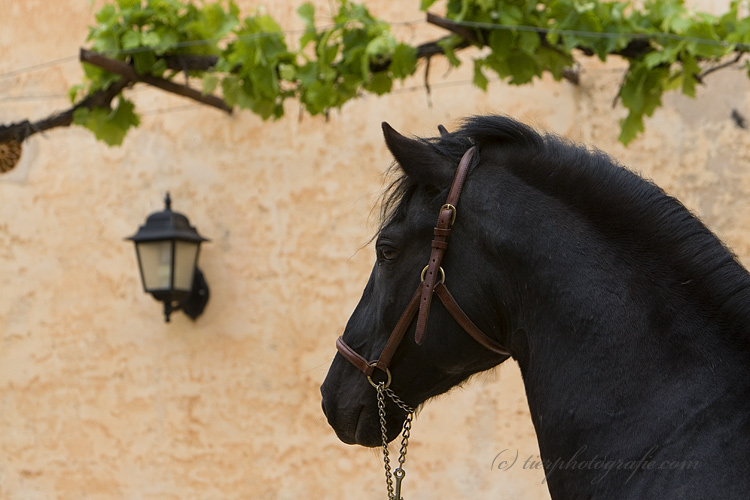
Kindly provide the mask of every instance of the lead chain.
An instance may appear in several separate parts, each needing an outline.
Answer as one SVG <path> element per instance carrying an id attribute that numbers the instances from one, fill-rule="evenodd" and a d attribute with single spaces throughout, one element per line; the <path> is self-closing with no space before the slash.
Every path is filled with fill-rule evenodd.
<path id="1" fill-rule="evenodd" d="M 386 387 L 384 382 L 381 382 L 376 385 L 378 410 L 380 422 L 382 441 L 383 457 L 386 482 L 388 496 L 388 500 L 403 500 L 400 495 L 401 483 L 405 475 L 404 465 L 406 457 L 408 443 L 411 429 L 414 410 L 397 396 L 391 389 Z M 390 459 L 389 455 L 386 423 L 385 402 L 385 393 L 394 401 L 394 403 L 407 413 L 406 419 L 403 426 L 401 445 L 398 460 L 398 467 L 391 473 Z M 394 491 L 393 478 L 396 478 L 396 487 Z"/>

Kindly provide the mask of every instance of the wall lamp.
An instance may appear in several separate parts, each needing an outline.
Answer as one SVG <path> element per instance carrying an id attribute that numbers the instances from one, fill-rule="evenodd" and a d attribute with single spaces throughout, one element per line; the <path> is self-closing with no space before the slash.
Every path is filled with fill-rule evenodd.
<path id="1" fill-rule="evenodd" d="M 144 291 L 150 293 L 156 300 L 164 303 L 165 322 L 170 322 L 170 314 L 174 311 L 181 310 L 194 320 L 202 313 L 209 298 L 209 288 L 201 270 L 196 266 L 201 242 L 209 240 L 201 236 L 191 224 L 185 215 L 171 210 L 171 200 L 168 192 L 165 198 L 165 210 L 149 214 L 144 225 L 139 228 L 136 234 L 126 239 L 134 242 Z"/>

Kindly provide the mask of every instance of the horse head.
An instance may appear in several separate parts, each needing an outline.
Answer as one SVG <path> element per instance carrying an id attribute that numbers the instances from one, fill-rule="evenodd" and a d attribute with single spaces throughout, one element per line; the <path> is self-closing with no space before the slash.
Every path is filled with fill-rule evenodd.
<path id="1" fill-rule="evenodd" d="M 481 243 L 483 230 L 471 209 L 482 204 L 472 198 L 472 182 L 467 180 L 461 204 L 445 204 L 450 195 L 457 199 L 463 186 L 456 187 L 457 165 L 463 160 L 464 175 L 478 167 L 479 160 L 466 136 L 453 136 L 440 127 L 441 138 L 430 140 L 406 138 L 384 123 L 383 128 L 386 144 L 394 157 L 400 173 L 385 201 L 384 219 L 375 244 L 376 262 L 359 303 L 352 315 L 339 342 L 339 351 L 321 388 L 324 412 L 340 439 L 346 443 L 373 446 L 381 444 L 381 438 L 372 380 L 388 377 L 391 390 L 409 406 L 415 407 L 459 384 L 473 374 L 501 363 L 510 354 L 500 346 L 507 335 L 504 308 L 507 302 L 485 300 L 499 293 L 496 280 L 499 270 L 486 271 L 494 249 Z M 393 406 L 388 414 L 389 441 L 397 437 L 406 413 Z M 443 306 L 429 306 L 435 289 Z M 450 251 L 446 250 L 450 235 Z"/>

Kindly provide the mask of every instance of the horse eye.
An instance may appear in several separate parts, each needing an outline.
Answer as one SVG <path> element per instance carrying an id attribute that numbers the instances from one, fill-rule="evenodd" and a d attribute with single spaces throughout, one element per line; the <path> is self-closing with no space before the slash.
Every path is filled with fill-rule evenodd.
<path id="1" fill-rule="evenodd" d="M 381 258 L 386 261 L 391 261 L 395 260 L 398 256 L 398 251 L 391 247 L 384 247 L 378 250 Z"/>

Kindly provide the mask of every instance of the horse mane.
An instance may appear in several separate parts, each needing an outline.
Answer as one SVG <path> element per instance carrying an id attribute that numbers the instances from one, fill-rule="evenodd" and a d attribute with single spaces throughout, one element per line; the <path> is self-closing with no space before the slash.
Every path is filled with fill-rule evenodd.
<path id="1" fill-rule="evenodd" d="M 619 246 L 626 246 L 635 255 L 659 264 L 651 271 L 676 280 L 683 296 L 691 298 L 715 321 L 731 334 L 732 341 L 750 350 L 750 336 L 747 332 L 750 319 L 750 276 L 734 255 L 702 222 L 677 200 L 650 181 L 625 168 L 603 152 L 577 144 L 552 134 L 540 134 L 530 127 L 506 116 L 476 116 L 466 119 L 458 130 L 440 137 L 421 139 L 456 164 L 471 144 L 477 144 L 480 154 L 475 156 L 475 165 L 480 162 L 483 150 L 492 155 L 492 148 L 500 151 L 498 168 L 506 169 L 522 181 L 548 196 L 555 198 L 576 212 L 601 234 Z M 396 165 L 391 169 L 397 175 L 385 192 L 381 205 L 381 228 L 390 221 L 403 216 L 409 199 L 416 186 Z"/>

